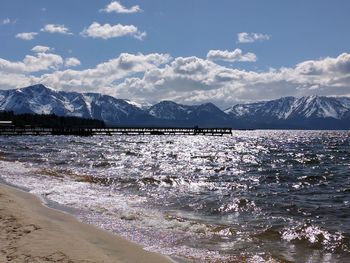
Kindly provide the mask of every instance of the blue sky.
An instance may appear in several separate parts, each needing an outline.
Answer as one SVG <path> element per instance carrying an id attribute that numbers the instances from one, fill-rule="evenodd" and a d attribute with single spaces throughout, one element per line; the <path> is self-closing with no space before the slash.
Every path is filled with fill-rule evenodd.
<path id="1" fill-rule="evenodd" d="M 306 0 L 302 1 L 256 0 L 235 1 L 231 0 L 149 0 L 97 1 L 67 0 L 55 1 L 1 0 L 0 5 L 0 89 L 16 88 L 40 82 L 55 89 L 85 92 L 100 92 L 132 100 L 152 102 L 168 99 L 187 104 L 211 101 L 223 108 L 236 103 L 277 98 L 283 96 L 301 96 L 313 94 L 335 96 L 350 96 L 350 54 L 349 14 L 350 2 L 345 0 Z"/>

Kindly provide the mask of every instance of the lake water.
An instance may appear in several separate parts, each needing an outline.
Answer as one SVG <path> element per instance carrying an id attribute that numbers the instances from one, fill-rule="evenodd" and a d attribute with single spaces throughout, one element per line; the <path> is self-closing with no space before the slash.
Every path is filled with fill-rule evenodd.
<path id="1" fill-rule="evenodd" d="M 237 131 L 231 136 L 218 137 L 190 136 L 106 136 L 97 137 L 53 136 L 34 137 L 30 136 L 0 137 L 0 177 L 8 183 L 23 187 L 40 196 L 50 205 L 66 209 L 84 222 L 91 223 L 141 244 L 148 250 L 159 252 L 191 262 L 350 262 L 350 133 L 343 131 Z"/>

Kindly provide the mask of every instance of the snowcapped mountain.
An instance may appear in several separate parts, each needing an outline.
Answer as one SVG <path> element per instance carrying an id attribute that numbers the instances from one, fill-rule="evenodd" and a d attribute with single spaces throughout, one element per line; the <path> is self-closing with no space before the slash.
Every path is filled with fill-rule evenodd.
<path id="1" fill-rule="evenodd" d="M 121 125 L 180 126 L 220 127 L 247 128 L 279 128 L 284 129 L 288 128 L 299 129 L 350 129 L 350 97 L 329 97 L 311 96 L 299 98 L 289 97 L 269 101 L 235 105 L 223 111 L 211 103 L 207 103 L 199 105 L 184 105 L 169 101 L 163 101 L 154 105 L 142 104 L 127 100 L 119 99 L 106 95 L 95 93 L 84 93 L 56 91 L 39 84 L 20 89 L 6 90 L 0 90 L 0 111 L 12 111 L 18 113 L 55 114 L 61 116 L 73 116 L 103 120 L 108 125 Z"/>
<path id="2" fill-rule="evenodd" d="M 152 105 L 152 104 L 142 101 L 144 102 L 138 102 L 127 99 L 124 99 L 126 102 L 139 108 L 143 110 L 148 110 Z"/>
<path id="3" fill-rule="evenodd" d="M 157 119 L 161 119 L 166 122 L 175 125 L 179 123 L 192 126 L 195 124 L 203 127 L 216 125 L 219 126 L 230 126 L 230 120 L 229 116 L 213 104 L 211 103 L 207 103 L 199 105 L 186 105 L 178 104 L 174 102 L 170 101 L 163 101 L 154 105 L 148 109 L 148 113 L 152 116 Z"/>
<path id="4" fill-rule="evenodd" d="M 145 103 L 141 104 L 128 100 L 119 99 L 106 95 L 95 93 L 84 93 L 56 91 L 39 84 L 19 89 L 7 90 L 0 90 L 0 111 L 13 111 L 18 114 L 23 113 L 48 114 L 55 114 L 59 116 L 73 116 L 87 118 L 92 118 L 102 120 L 108 125 L 143 125 L 190 126 L 199 125 L 205 127 L 225 124 L 228 126 L 228 122 L 223 123 L 222 120 L 229 120 L 228 116 L 213 104 L 209 103 L 196 106 L 188 106 L 177 104 L 173 102 L 162 102 L 152 106 Z"/>
<path id="5" fill-rule="evenodd" d="M 103 120 L 108 124 L 130 123 L 131 124 L 137 122 L 141 119 L 147 119 L 147 114 L 141 109 L 123 100 L 108 96 L 95 93 L 84 93 L 57 91 L 48 88 L 40 84 L 20 89 L 9 90 L 5 91 L 0 91 L 0 111 L 13 111 L 17 113 L 54 114 L 61 116 L 73 116 L 87 118 L 93 118 Z"/>
<path id="6" fill-rule="evenodd" d="M 156 104 L 149 108 L 148 113 L 152 116 L 159 119 L 174 120 L 187 120 L 189 119 L 189 115 L 194 111 L 195 107 L 196 106 L 190 106 L 178 104 L 174 102 L 170 101 L 163 101 Z"/>
<path id="7" fill-rule="evenodd" d="M 344 97 L 338 98 L 332 97 L 308 96 L 299 98 L 289 97 L 264 102 L 260 102 L 248 104 L 239 104 L 225 110 L 226 113 L 237 123 L 245 122 L 246 126 L 251 126 L 263 128 L 267 127 L 274 128 L 306 128 L 311 129 L 324 128 L 331 129 L 346 128 L 350 127 L 350 98 Z"/>

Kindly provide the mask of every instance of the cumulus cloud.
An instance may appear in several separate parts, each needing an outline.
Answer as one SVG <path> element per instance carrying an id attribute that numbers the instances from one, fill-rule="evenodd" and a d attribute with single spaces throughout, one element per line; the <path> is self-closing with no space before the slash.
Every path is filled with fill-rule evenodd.
<path id="1" fill-rule="evenodd" d="M 146 36 L 146 32 L 143 32 L 139 31 L 137 27 L 133 25 L 123 25 L 119 24 L 115 25 L 106 24 L 102 25 L 97 22 L 93 22 L 89 27 L 84 29 L 81 33 L 81 35 L 88 37 L 94 38 L 98 38 L 107 39 L 125 36 L 131 36 L 136 38 L 140 40 L 144 39 Z"/>
<path id="2" fill-rule="evenodd" d="M 28 86 L 37 83 L 35 77 L 17 73 L 5 73 L 0 70 L 0 89 L 20 88 Z"/>
<path id="3" fill-rule="evenodd" d="M 157 67 L 170 61 L 171 57 L 167 54 L 161 54 L 155 53 L 144 55 L 140 53 L 135 55 L 134 54 L 122 53 L 118 57 L 97 65 L 95 68 L 87 69 L 78 71 L 69 69 L 61 71 L 57 70 L 60 66 L 62 66 L 64 62 L 68 62 L 77 64 L 78 59 L 74 58 L 68 58 L 65 60 L 59 55 L 47 53 L 38 53 L 34 56 L 27 55 L 22 61 L 13 62 L 0 58 L 0 72 L 6 74 L 22 74 L 52 69 L 56 70 L 55 72 L 44 74 L 37 78 L 37 82 L 42 82 L 56 88 L 61 88 L 68 87 L 75 88 L 79 87 L 92 88 L 98 88 L 104 86 L 111 86 L 114 81 L 120 80 L 130 75 L 137 73 L 146 71 Z"/>
<path id="4" fill-rule="evenodd" d="M 147 71 L 142 77 L 134 78 L 128 78 L 123 82 L 117 85 L 115 95 L 119 97 L 127 97 L 137 100 L 147 100 L 153 102 L 166 99 L 174 100 L 181 103 L 194 103 L 213 102 L 224 109 L 237 103 L 273 99 L 285 96 L 303 96 L 316 94 L 321 95 L 350 95 L 350 54 L 345 53 L 333 58 L 327 58 L 299 63 L 294 68 L 287 68 L 273 69 L 263 72 L 248 71 L 225 67 L 208 60 L 195 57 L 177 58 L 163 68 L 158 68 Z"/>
<path id="5" fill-rule="evenodd" d="M 349 74 L 350 72 L 350 54 L 346 53 L 344 53 L 335 58 L 328 57 L 320 60 L 310 60 L 302 62 L 296 65 L 296 70 L 300 75 L 317 76 L 327 74 L 333 74 L 340 73 Z"/>
<path id="6" fill-rule="evenodd" d="M 43 53 L 53 50 L 49 47 L 40 45 L 36 45 L 38 46 L 34 46 L 31 50 L 34 52 L 39 53 Z"/>
<path id="7" fill-rule="evenodd" d="M 243 73 L 237 70 L 233 70 L 219 65 L 211 61 L 199 58 L 194 57 L 179 57 L 174 60 L 163 68 L 157 68 L 147 71 L 142 78 L 132 78 L 126 79 L 123 83 L 119 84 L 116 90 L 118 96 L 123 97 L 128 94 L 134 98 L 156 101 L 167 99 L 174 100 L 183 103 L 193 103 L 217 100 L 218 90 L 229 83 L 239 81 Z"/>
<path id="8" fill-rule="evenodd" d="M 99 11 L 110 13 L 113 12 L 117 13 L 128 14 L 133 13 L 142 12 L 142 9 L 137 5 L 132 6 L 129 8 L 128 8 L 124 6 L 118 1 L 113 1 L 103 9 Z"/>
<path id="9" fill-rule="evenodd" d="M 32 40 L 39 34 L 36 32 L 24 32 L 23 33 L 19 33 L 14 37 L 24 40 Z"/>
<path id="10" fill-rule="evenodd" d="M 256 33 L 252 33 L 242 32 L 237 34 L 238 42 L 241 43 L 252 43 L 258 41 L 270 40 L 270 36 L 266 34 Z"/>
<path id="11" fill-rule="evenodd" d="M 132 75 L 136 73 L 144 72 L 158 67 L 163 64 L 169 62 L 171 58 L 168 54 L 162 54 L 154 53 L 145 55 L 141 54 L 133 55 L 135 54 L 121 53 L 118 57 L 103 63 L 99 64 L 94 68 L 82 70 L 73 70 L 69 69 L 62 71 L 58 71 L 42 75 L 38 80 L 38 82 L 46 84 L 49 86 L 59 89 L 78 90 L 84 89 L 86 91 L 100 91 L 104 92 L 104 89 L 108 89 L 111 93 L 111 87 L 115 87 L 115 82 L 119 82 L 124 78 Z"/>
<path id="12" fill-rule="evenodd" d="M 234 62 L 238 61 L 243 62 L 254 62 L 258 59 L 254 53 L 250 53 L 250 52 L 244 54 L 241 49 L 238 49 L 238 48 L 233 51 L 223 50 L 225 51 L 219 50 L 210 50 L 207 54 L 207 59 L 215 61 L 216 60 L 221 60 L 230 62 Z"/>
<path id="13" fill-rule="evenodd" d="M 15 62 L 0 60 L 0 88 L 5 88 L 23 86 L 33 83 L 42 83 L 53 88 L 61 90 L 89 91 L 100 92 L 122 98 L 127 98 L 135 100 L 154 102 L 167 99 L 187 104 L 201 103 L 211 101 L 220 107 L 225 108 L 237 103 L 273 99 L 285 96 L 326 95 L 342 96 L 350 94 L 350 54 L 344 53 L 336 57 L 328 57 L 300 62 L 293 67 L 285 67 L 263 71 L 248 71 L 220 65 L 211 60 L 195 57 L 178 57 L 173 59 L 167 54 L 133 54 L 123 53 L 117 57 L 91 68 L 82 70 L 56 70 L 37 76 L 30 74 L 39 68 L 32 68 L 44 62 L 34 62 L 48 59 L 38 55 L 30 59 L 26 57 L 23 61 Z M 54 63 L 50 62 L 46 64 L 45 68 L 56 67 Z M 65 62 L 58 62 L 59 66 Z M 38 54 L 49 55 L 45 53 Z"/>
<path id="14" fill-rule="evenodd" d="M 39 31 L 50 33 L 56 33 L 68 35 L 72 35 L 72 34 L 67 27 L 64 26 L 66 25 L 56 24 L 47 24 Z"/>
<path id="15" fill-rule="evenodd" d="M 66 59 L 65 60 L 65 66 L 68 67 L 73 67 L 81 65 L 80 59 L 79 61 L 78 59 L 74 57 L 70 57 Z"/>
<path id="16" fill-rule="evenodd" d="M 34 55 L 36 56 L 26 55 L 22 61 L 13 62 L 0 58 L 0 72 L 5 73 L 18 73 L 22 74 L 25 73 L 29 73 L 52 69 L 57 69 L 61 64 L 62 66 L 63 61 L 62 57 L 58 55 L 49 53 L 38 53 Z"/>

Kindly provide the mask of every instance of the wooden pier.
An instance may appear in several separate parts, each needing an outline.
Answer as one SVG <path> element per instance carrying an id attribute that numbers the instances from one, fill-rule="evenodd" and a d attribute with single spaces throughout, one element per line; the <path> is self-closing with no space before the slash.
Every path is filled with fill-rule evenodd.
<path id="1" fill-rule="evenodd" d="M 0 135 L 14 136 L 27 135 L 34 135 L 38 136 L 43 135 L 71 135 L 82 136 L 105 135 L 202 135 L 215 136 L 232 135 L 232 128 L 185 128 L 163 127 L 121 127 L 99 128 L 69 128 L 65 127 L 61 128 L 52 128 L 30 127 L 0 127 Z"/>

